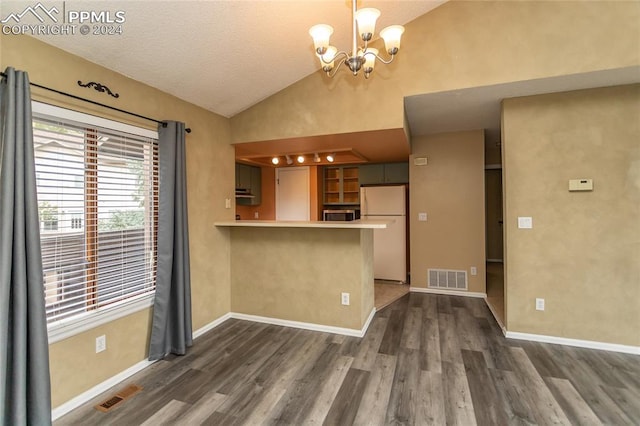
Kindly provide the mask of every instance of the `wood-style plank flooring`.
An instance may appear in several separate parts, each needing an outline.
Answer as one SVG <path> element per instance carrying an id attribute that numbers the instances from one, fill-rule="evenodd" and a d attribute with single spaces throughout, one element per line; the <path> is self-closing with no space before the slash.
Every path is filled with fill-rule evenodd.
<path id="1" fill-rule="evenodd" d="M 231 319 L 198 339 L 187 355 L 159 361 L 115 388 L 57 421 L 57 425 L 162 425 L 242 425 L 265 424 L 298 425 L 306 424 L 351 425 L 413 424 L 417 425 L 598 424 L 628 425 L 640 424 L 640 356 L 505 339 L 482 299 L 411 293 L 377 313 L 363 339 Z M 99 412 L 92 407 L 129 383 L 139 384 L 145 389 L 108 413 Z"/>
<path id="2" fill-rule="evenodd" d="M 409 285 L 405 284 L 395 283 L 375 280 L 374 289 L 374 304 L 376 311 L 378 311 L 389 305 L 408 293 L 409 293 Z"/>

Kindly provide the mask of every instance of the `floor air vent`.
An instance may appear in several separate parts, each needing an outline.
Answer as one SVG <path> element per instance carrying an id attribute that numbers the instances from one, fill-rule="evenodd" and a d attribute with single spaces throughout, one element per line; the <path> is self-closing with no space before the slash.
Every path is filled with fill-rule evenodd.
<path id="1" fill-rule="evenodd" d="M 428 287 L 431 288 L 447 289 L 452 290 L 467 290 L 467 271 L 435 269 L 428 269 Z"/>
<path id="2" fill-rule="evenodd" d="M 124 401 L 137 393 L 143 389 L 142 387 L 134 384 L 132 384 L 123 389 L 116 394 L 105 401 L 94 407 L 99 411 L 106 412 L 110 411 L 115 408 L 119 405 Z"/>

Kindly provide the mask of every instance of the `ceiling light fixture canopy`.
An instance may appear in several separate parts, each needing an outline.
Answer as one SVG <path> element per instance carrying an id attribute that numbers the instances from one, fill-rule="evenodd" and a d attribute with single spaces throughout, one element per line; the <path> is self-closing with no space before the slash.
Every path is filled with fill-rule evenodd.
<path id="1" fill-rule="evenodd" d="M 399 50 L 401 37 L 404 31 L 404 27 L 397 25 L 392 25 L 380 31 L 380 36 L 384 39 L 386 52 L 391 56 L 387 61 L 378 55 L 378 49 L 368 48 L 368 43 L 372 38 L 375 31 L 375 23 L 380 14 L 379 10 L 372 8 L 364 8 L 357 11 L 356 0 L 352 0 L 352 49 L 350 55 L 343 51 L 338 51 L 336 47 L 329 45 L 330 36 L 333 32 L 333 28 L 325 24 L 319 24 L 312 27 L 309 32 L 313 39 L 315 51 L 320 60 L 322 69 L 329 77 L 333 77 L 342 64 L 345 62 L 355 77 L 361 69 L 363 70 L 365 78 L 369 77 L 375 66 L 376 59 L 387 65 L 392 62 Z M 362 46 L 358 47 L 358 34 L 363 42 Z M 336 60 L 340 61 L 335 65 Z"/>

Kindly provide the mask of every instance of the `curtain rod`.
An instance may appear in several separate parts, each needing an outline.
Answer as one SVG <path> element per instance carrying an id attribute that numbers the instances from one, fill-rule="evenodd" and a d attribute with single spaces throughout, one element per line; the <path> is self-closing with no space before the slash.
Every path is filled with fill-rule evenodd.
<path id="1" fill-rule="evenodd" d="M 86 102 L 133 116 L 158 123 L 163 125 L 163 127 L 166 127 L 167 123 L 163 121 L 158 120 L 135 113 L 101 103 L 88 99 L 64 92 L 44 86 L 31 82 L 30 81 L 30 85 L 59 94 L 65 96 L 78 100 Z M 7 76 L 4 72 L 0 72 L 0 76 L 5 79 Z M 185 128 L 186 133 L 191 133 L 191 128 Z"/>

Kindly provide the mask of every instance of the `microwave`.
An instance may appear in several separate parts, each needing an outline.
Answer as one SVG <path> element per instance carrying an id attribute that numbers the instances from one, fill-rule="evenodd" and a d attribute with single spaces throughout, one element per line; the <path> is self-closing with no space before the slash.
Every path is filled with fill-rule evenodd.
<path id="1" fill-rule="evenodd" d="M 352 221 L 360 218 L 359 214 L 359 210 L 347 210 L 345 209 L 339 210 L 323 210 L 323 221 Z"/>

